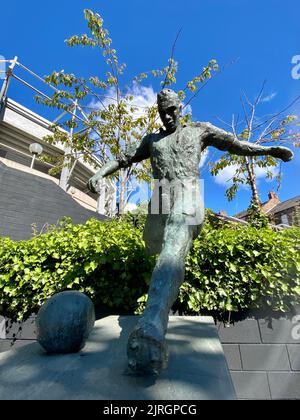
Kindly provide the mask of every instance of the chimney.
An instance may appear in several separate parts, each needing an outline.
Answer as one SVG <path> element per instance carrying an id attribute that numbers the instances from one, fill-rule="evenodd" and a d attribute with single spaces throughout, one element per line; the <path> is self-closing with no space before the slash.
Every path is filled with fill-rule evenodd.
<path id="1" fill-rule="evenodd" d="M 269 199 L 270 200 L 275 199 L 279 201 L 279 197 L 277 195 L 274 191 L 271 191 L 271 193 L 270 191 L 268 195 Z"/>
<path id="2" fill-rule="evenodd" d="M 220 217 L 221 216 L 227 216 L 227 215 L 226 211 L 222 210 L 219 212 Z"/>
<path id="3" fill-rule="evenodd" d="M 263 211 L 267 213 L 271 211 L 277 204 L 281 203 L 281 201 L 278 196 L 274 191 L 272 191 L 268 193 L 268 196 L 269 200 L 265 203 L 262 206 Z"/>

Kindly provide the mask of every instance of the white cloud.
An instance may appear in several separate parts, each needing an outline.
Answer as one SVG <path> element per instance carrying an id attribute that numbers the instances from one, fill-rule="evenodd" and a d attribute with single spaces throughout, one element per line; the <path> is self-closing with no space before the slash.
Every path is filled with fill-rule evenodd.
<path id="1" fill-rule="evenodd" d="M 264 168 L 256 167 L 255 172 L 258 179 L 260 178 L 264 178 L 267 174 L 267 172 L 272 172 L 274 177 L 278 175 L 280 170 L 278 166 L 276 167 L 270 167 Z"/>
<path id="2" fill-rule="evenodd" d="M 157 94 L 156 94 L 151 86 L 149 87 L 142 86 L 136 83 L 134 83 L 132 89 L 128 90 L 128 94 L 133 96 L 133 100 L 131 103 L 133 106 L 138 107 L 141 114 L 142 115 L 146 109 L 156 104 L 157 98 Z"/>
<path id="3" fill-rule="evenodd" d="M 221 171 L 214 178 L 216 183 L 227 187 L 231 185 L 232 183 L 232 179 L 236 173 L 237 168 L 238 170 L 238 165 L 233 165 L 225 168 Z M 257 167 L 255 168 L 255 172 L 257 179 L 257 180 L 265 178 L 268 172 L 271 171 L 275 177 L 279 174 L 279 167 L 271 167 L 263 168 Z M 244 185 L 245 188 L 248 188 L 248 185 Z"/>
<path id="4" fill-rule="evenodd" d="M 130 107 L 134 107 L 133 118 L 137 119 L 144 115 L 145 115 L 147 108 L 152 107 L 156 103 L 157 99 L 157 95 L 151 86 L 147 87 L 139 85 L 138 83 L 134 82 L 131 88 L 127 90 L 126 95 L 134 97 L 132 101 L 128 101 L 128 110 Z M 100 101 L 93 99 L 88 106 L 94 110 L 102 110 L 107 109 L 110 104 L 116 104 L 117 96 L 116 89 L 112 86 L 103 96 L 103 100 Z M 97 133 L 92 133 L 92 137 L 98 139 Z"/>
<path id="5" fill-rule="evenodd" d="M 261 98 L 260 102 L 264 103 L 272 101 L 277 95 L 277 92 L 274 92 L 270 94 L 262 98 Z"/>
<path id="6" fill-rule="evenodd" d="M 127 203 L 125 207 L 125 212 L 128 213 L 126 212 L 131 212 L 137 209 L 139 207 L 136 204 L 132 203 Z"/>
<path id="7" fill-rule="evenodd" d="M 128 101 L 128 106 L 132 106 L 137 108 L 135 112 L 134 111 L 134 116 L 137 118 L 145 114 L 146 109 L 154 105 L 157 99 L 157 95 L 151 86 L 147 87 L 139 85 L 135 82 L 131 88 L 127 90 L 127 94 L 133 97 L 133 101 Z M 111 104 L 115 104 L 117 96 L 116 89 L 113 87 L 108 90 L 107 94 L 103 97 L 103 101 L 97 101 L 93 100 L 89 106 L 96 109 L 103 109 L 107 108 Z"/>
<path id="8" fill-rule="evenodd" d="M 235 174 L 238 167 L 237 165 L 233 165 L 229 166 L 220 171 L 214 178 L 216 183 L 220 185 L 228 186 L 229 181 L 231 183 L 232 183 L 231 179 Z"/>
<path id="9" fill-rule="evenodd" d="M 147 108 L 151 107 L 156 104 L 157 100 L 157 93 L 153 90 L 152 86 L 146 87 L 134 82 L 131 88 L 127 90 L 126 94 L 133 97 L 133 101 L 128 101 L 128 106 L 137 107 L 134 113 L 134 117 L 138 118 L 144 115 L 147 109 Z M 112 86 L 104 97 L 102 102 L 94 100 L 90 103 L 89 107 L 97 109 L 103 109 L 107 108 L 111 104 L 115 104 L 117 96 L 116 93 L 116 89 Z M 183 111 L 183 115 L 192 114 L 192 109 L 191 105 L 187 105 Z"/>
<path id="10" fill-rule="evenodd" d="M 200 168 L 204 168 L 203 167 L 206 163 L 208 159 L 209 155 L 209 151 L 208 149 L 204 149 L 206 150 L 202 153 L 201 157 Z"/>

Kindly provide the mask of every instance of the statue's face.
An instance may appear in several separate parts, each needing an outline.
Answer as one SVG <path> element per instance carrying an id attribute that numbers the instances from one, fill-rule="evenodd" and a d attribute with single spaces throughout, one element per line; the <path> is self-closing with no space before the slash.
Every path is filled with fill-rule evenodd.
<path id="1" fill-rule="evenodd" d="M 176 130 L 180 123 L 180 109 L 176 106 L 172 105 L 174 106 L 165 107 L 163 108 L 159 107 L 159 111 L 160 117 L 168 133 L 169 132 L 173 132 Z"/>

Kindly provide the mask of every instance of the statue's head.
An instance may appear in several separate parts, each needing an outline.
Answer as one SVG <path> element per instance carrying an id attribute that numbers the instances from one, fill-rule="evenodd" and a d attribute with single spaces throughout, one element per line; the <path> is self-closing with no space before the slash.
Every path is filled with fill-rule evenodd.
<path id="1" fill-rule="evenodd" d="M 158 94 L 157 104 L 158 102 L 158 108 L 161 119 L 165 127 L 168 132 L 174 132 L 180 124 L 180 120 L 181 112 L 182 105 L 179 97 L 177 93 L 170 89 L 165 89 Z"/>

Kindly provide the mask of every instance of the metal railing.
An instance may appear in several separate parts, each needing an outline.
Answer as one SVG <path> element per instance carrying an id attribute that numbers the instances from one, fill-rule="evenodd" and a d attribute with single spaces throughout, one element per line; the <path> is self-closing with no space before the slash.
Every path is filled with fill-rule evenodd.
<path id="1" fill-rule="evenodd" d="M 56 93 L 61 93 L 61 91 L 50 83 L 46 82 L 45 79 L 38 75 L 27 67 L 18 61 L 17 55 L 13 60 L 0 60 L 0 63 L 8 63 L 10 64 L 8 68 L 5 72 L 6 73 L 0 94 L 0 103 L 3 104 L 7 96 L 8 89 L 12 78 L 13 78 L 32 90 L 47 100 L 51 100 L 51 98 L 43 92 L 36 88 L 32 85 L 20 77 L 16 75 L 14 71 L 17 66 L 21 68 L 46 85 Z M 74 117 L 81 122 L 86 123 L 88 120 L 87 116 L 79 105 L 78 102 L 71 99 L 67 100 L 70 101 L 70 108 L 73 109 L 79 110 L 83 118 L 77 115 Z M 52 123 L 54 124 L 59 121 L 62 117 L 68 113 L 73 119 L 73 111 L 66 110 Z"/>
<path id="2" fill-rule="evenodd" d="M 0 111 L 6 106 L 7 100 L 7 96 L 10 84 L 13 79 L 20 83 L 45 99 L 50 100 L 52 98 L 16 74 L 16 69 L 20 68 L 38 80 L 46 85 L 57 94 L 61 93 L 61 91 L 50 83 L 46 82 L 44 78 L 40 76 L 30 69 L 18 61 L 18 57 L 17 56 L 10 60 L 0 59 L 0 64 L 8 65 L 7 70 L 1 70 L 1 73 L 5 75 L 0 93 Z M 60 121 L 65 115 L 69 114 L 73 120 L 76 120 L 84 125 L 89 121 L 88 117 L 76 100 L 68 98 L 67 101 L 69 101 L 68 108 L 64 104 L 64 112 L 52 121 L 47 128 L 52 132 L 52 127 Z M 66 190 L 70 178 L 78 160 L 78 156 L 75 157 L 75 163 L 72 168 L 67 169 L 69 166 L 70 153 L 73 151 L 68 147 L 64 147 L 65 161 L 66 164 L 62 172 L 62 176 L 60 184 L 63 189 Z M 94 155 L 91 154 L 87 149 L 86 151 L 96 167 L 102 167 L 102 162 Z M 90 129 L 89 127 L 80 128 L 79 133 L 75 133 L 73 128 L 68 134 L 72 140 L 74 134 L 83 134 L 82 133 Z"/>

